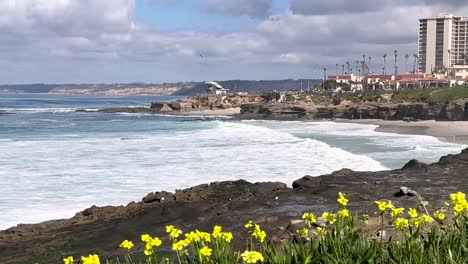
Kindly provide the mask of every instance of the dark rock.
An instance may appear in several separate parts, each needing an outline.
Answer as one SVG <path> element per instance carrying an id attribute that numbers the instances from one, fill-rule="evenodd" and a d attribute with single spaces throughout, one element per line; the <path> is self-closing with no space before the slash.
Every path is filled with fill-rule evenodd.
<path id="1" fill-rule="evenodd" d="M 307 226 L 306 222 L 303 220 L 291 220 L 285 229 L 293 235 L 297 234 L 297 232 L 296 231 L 303 228 L 306 228 Z"/>
<path id="2" fill-rule="evenodd" d="M 320 184 L 320 178 L 316 177 L 308 176 L 304 176 L 304 177 L 300 179 L 293 182 L 292 186 L 294 189 L 301 188 L 317 188 Z"/>
<path id="3" fill-rule="evenodd" d="M 437 120 L 456 121 L 468 120 L 468 100 L 466 99 L 460 99 L 446 104 L 442 109 L 440 113 L 437 117 Z"/>
<path id="4" fill-rule="evenodd" d="M 174 197 L 172 193 L 163 191 L 163 192 L 150 193 L 142 199 L 142 202 L 145 203 L 161 202 L 165 201 L 169 201 L 174 200 Z"/>
<path id="5" fill-rule="evenodd" d="M 423 169 L 428 165 L 417 160 L 412 160 L 407 163 L 407 164 L 406 163 L 402 169 L 403 171 L 410 170 L 419 170 Z"/>

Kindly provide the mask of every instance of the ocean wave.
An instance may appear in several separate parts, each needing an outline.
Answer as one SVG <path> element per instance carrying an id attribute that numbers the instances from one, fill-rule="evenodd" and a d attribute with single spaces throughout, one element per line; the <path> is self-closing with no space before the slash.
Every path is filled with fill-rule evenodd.
<path id="1" fill-rule="evenodd" d="M 41 113 L 66 113 L 75 112 L 78 110 L 92 111 L 96 111 L 99 109 L 93 109 L 73 108 L 1 108 L 0 111 L 4 111 L 10 113 L 32 114 Z"/>

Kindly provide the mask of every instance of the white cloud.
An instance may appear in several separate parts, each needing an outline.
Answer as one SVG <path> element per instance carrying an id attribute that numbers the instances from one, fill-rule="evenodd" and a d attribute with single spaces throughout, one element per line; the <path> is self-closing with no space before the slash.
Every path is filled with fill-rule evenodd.
<path id="1" fill-rule="evenodd" d="M 382 55 L 397 49 L 401 55 L 415 53 L 419 17 L 433 16 L 445 10 L 447 5 L 431 4 L 431 0 L 407 0 L 411 4 L 386 6 L 359 12 L 347 5 L 343 5 L 340 12 L 318 11 L 309 10 L 310 6 L 298 6 L 312 3 L 326 5 L 326 1 L 293 1 L 291 8 L 268 17 L 272 1 L 268 0 L 253 1 L 209 0 L 208 4 L 219 14 L 231 16 L 243 15 L 263 17 L 254 29 L 235 32 L 169 31 L 158 31 L 138 21 L 135 15 L 135 0 L 0 0 L 0 58 L 12 65 L 21 61 L 39 65 L 43 62 L 59 60 L 68 65 L 77 65 L 76 60 L 85 61 L 90 65 L 94 63 L 94 69 L 100 69 L 97 64 L 109 61 L 108 74 L 119 69 L 116 65 L 125 64 L 131 69 L 131 65 L 154 64 L 150 72 L 164 72 L 164 78 L 184 80 L 196 77 L 210 79 L 212 74 L 229 78 L 281 78 L 296 77 L 297 73 L 310 74 L 325 67 L 334 70 L 336 62 L 341 65 L 349 61 L 354 67 L 356 60 L 362 59 L 362 53 L 372 57 L 376 71 L 381 68 Z M 453 0 L 449 6 L 459 6 L 457 14 L 468 14 L 468 3 Z M 135 76 L 133 72 L 118 72 L 118 78 L 128 75 Z M 162 0 L 165 4 L 178 2 L 183 0 Z M 161 4 L 161 0 L 146 0 Z M 363 3 L 368 0 L 359 0 L 354 4 Z M 96 77 L 101 73 L 95 72 Z"/>

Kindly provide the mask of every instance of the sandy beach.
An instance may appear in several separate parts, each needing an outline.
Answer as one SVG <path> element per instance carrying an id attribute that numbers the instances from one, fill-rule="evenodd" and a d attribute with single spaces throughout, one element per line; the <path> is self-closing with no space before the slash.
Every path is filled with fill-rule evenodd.
<path id="1" fill-rule="evenodd" d="M 437 137 L 445 141 L 462 144 L 468 144 L 468 121 L 458 121 L 454 122 L 448 121 L 440 121 L 428 120 L 412 122 L 409 122 L 397 120 L 393 121 L 385 120 L 373 120 L 369 119 L 357 120 L 346 120 L 340 119 L 335 122 L 362 124 L 370 124 L 379 126 L 375 131 L 387 133 L 410 134 L 425 135 Z"/>
<path id="2" fill-rule="evenodd" d="M 239 107 L 235 108 L 224 109 L 200 110 L 198 111 L 182 112 L 176 114 L 185 115 L 195 115 L 212 116 L 216 116 L 220 115 L 225 116 L 229 116 L 237 114 L 241 114 L 240 113 L 241 108 Z"/>

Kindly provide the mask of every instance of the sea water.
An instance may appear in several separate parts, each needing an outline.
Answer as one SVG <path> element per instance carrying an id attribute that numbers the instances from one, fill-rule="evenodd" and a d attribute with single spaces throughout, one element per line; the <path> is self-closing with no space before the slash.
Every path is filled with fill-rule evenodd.
<path id="1" fill-rule="evenodd" d="M 404 135 L 375 132 L 377 126 L 324 122 L 237 121 L 228 117 L 178 116 L 155 114 L 143 114 L 75 112 L 80 109 L 90 111 L 107 107 L 148 106 L 151 101 L 171 101 L 175 97 L 119 97 L 97 96 L 68 96 L 29 94 L 4 95 L 0 96 L 0 109 L 10 114 L 0 114 L 0 230 L 21 223 L 35 223 L 52 219 L 72 217 L 75 213 L 93 205 L 119 205 L 139 200 L 149 192 L 166 190 L 171 191 L 209 182 L 244 179 L 252 182 L 271 181 L 280 181 L 288 184 L 305 175 L 319 176 L 344 168 L 362 171 L 372 171 L 399 168 L 411 159 L 418 159 L 424 162 L 436 162 L 442 155 L 459 153 L 466 146 L 444 142 L 434 137 L 415 135 Z"/>

